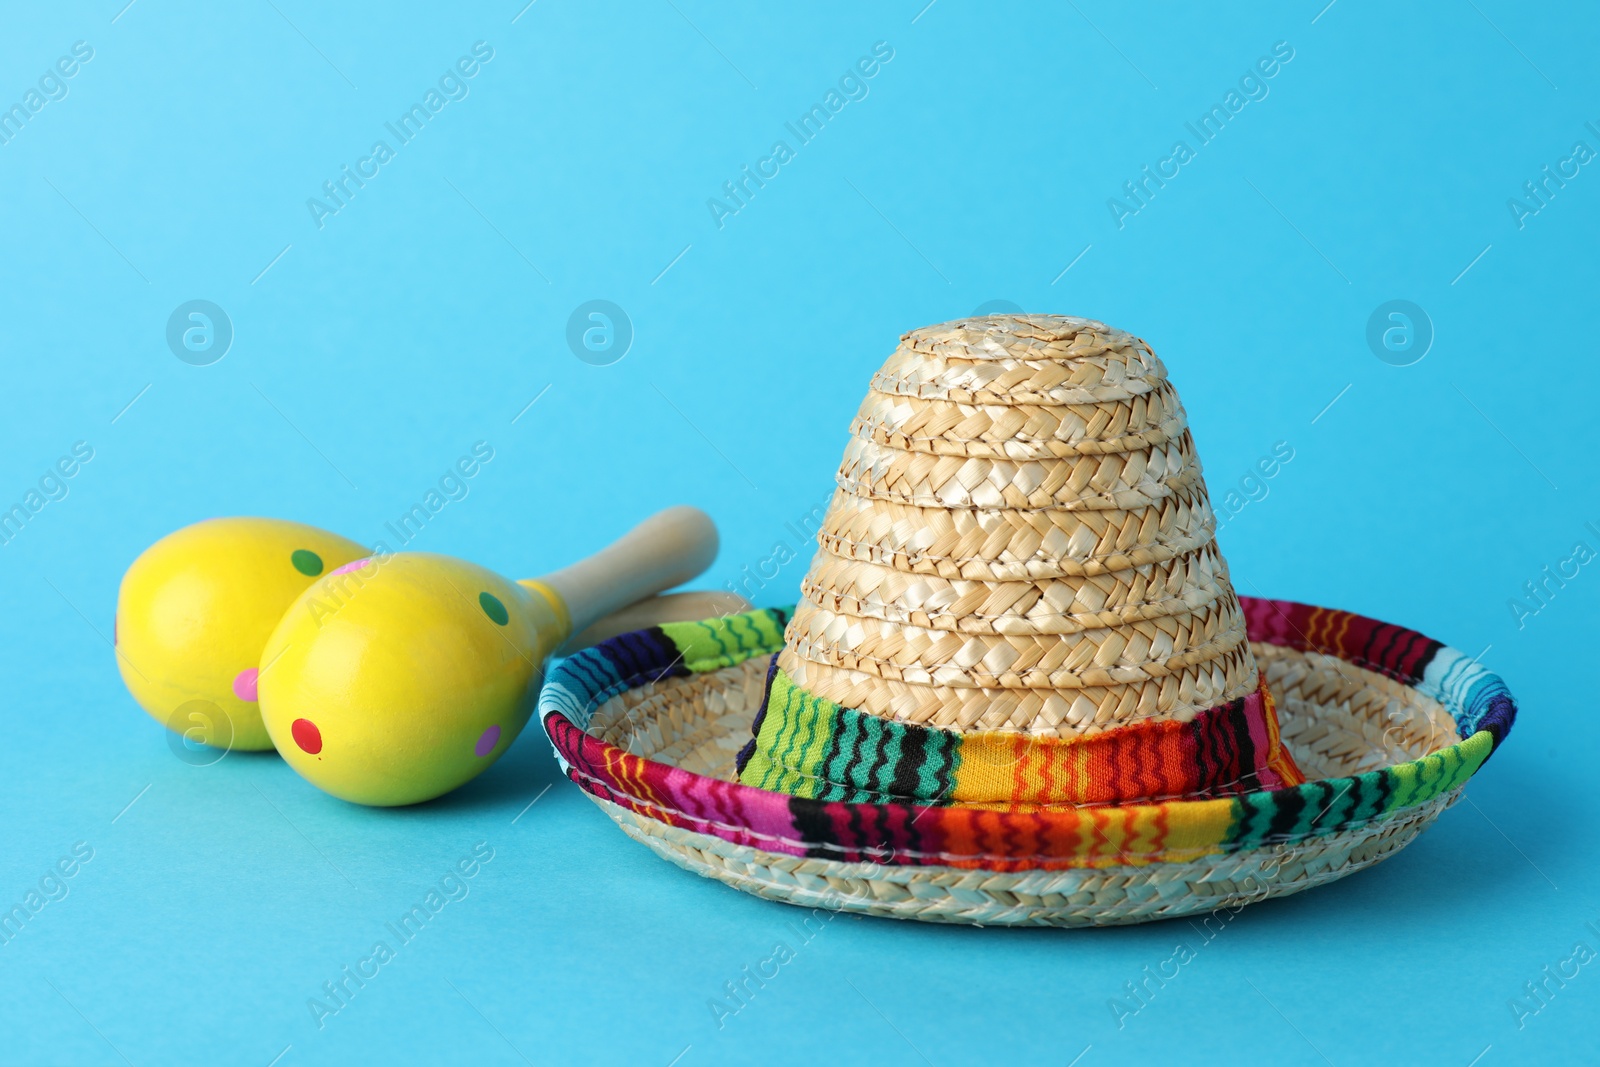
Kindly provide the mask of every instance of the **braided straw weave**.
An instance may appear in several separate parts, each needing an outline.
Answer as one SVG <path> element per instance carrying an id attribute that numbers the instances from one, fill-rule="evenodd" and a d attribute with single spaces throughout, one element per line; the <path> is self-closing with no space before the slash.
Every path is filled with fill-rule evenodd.
<path id="1" fill-rule="evenodd" d="M 1323 885 L 1380 861 L 1408 844 L 1460 796 L 1459 787 L 1388 817 L 1320 836 L 1230 851 L 1185 862 L 1138 863 L 1062 870 L 1000 870 L 855 862 L 771 852 L 669 824 L 598 797 L 592 798 L 627 834 L 681 867 L 769 899 L 872 915 L 950 923 L 1071 926 L 1123 924 L 1215 911 Z M 1329 655 L 1258 643 L 1253 650 L 1277 699 L 1284 740 L 1306 772 L 1318 778 L 1359 774 L 1439 751 L 1457 739 L 1451 716 L 1437 701 L 1414 688 Z M 592 733 L 637 755 L 710 777 L 734 781 L 733 757 L 760 700 L 765 659 L 750 659 L 734 667 L 626 690 L 601 704 L 588 728 Z"/>
<path id="2" fill-rule="evenodd" d="M 1061 316 L 1019 315 L 969 319 L 912 331 L 872 380 L 838 473 L 838 484 L 779 664 L 798 686 L 820 697 L 887 719 L 945 729 L 1005 731 L 1060 737 L 1087 735 L 1139 720 L 1180 719 L 1253 692 L 1258 680 L 1239 605 L 1213 537 L 1214 521 L 1183 409 L 1160 361 L 1143 341 L 1095 321 Z"/>

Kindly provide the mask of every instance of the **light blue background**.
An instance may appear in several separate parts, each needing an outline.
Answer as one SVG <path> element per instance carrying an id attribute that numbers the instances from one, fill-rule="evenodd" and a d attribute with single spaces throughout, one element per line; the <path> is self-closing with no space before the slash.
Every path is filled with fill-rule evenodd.
<path id="1" fill-rule="evenodd" d="M 766 10 L 694 0 L 375 6 L 360 14 L 302 0 L 11 5 L 0 33 L 0 101 L 12 102 L 79 39 L 95 56 L 0 152 L 0 498 L 9 507 L 78 439 L 95 457 L 0 553 L 4 744 L 0 746 L 0 903 L 10 906 L 80 840 L 95 856 L 0 955 L 0 1064 L 640 1063 L 890 1063 L 1355 1062 L 1371 1055 L 1467 1066 L 1591 1056 L 1600 1008 L 1600 962 L 1585 967 L 1520 1027 L 1509 1003 L 1581 942 L 1600 950 L 1592 691 L 1600 568 L 1591 563 L 1520 626 L 1507 602 L 1582 541 L 1600 551 L 1594 346 L 1599 171 L 1588 165 L 1519 230 L 1506 202 L 1600 124 L 1596 15 L 1574 3 L 1532 12 L 1502 0 L 1404 6 L 1345 0 L 1184 12 L 1171 5 L 829 4 Z M 1335 886 L 1248 909 L 1120 1030 L 1107 1002 L 1197 934 L 1184 922 L 1089 932 L 970 930 L 837 918 L 719 1031 L 707 1003 L 804 915 L 678 871 L 627 839 L 558 771 L 538 732 L 457 795 L 413 810 L 367 811 L 322 796 L 270 755 L 188 766 L 123 690 L 108 643 L 118 577 L 143 547 L 169 530 L 213 514 L 292 516 L 370 543 L 477 440 L 497 456 L 415 543 L 526 576 L 572 561 L 660 506 L 689 501 L 714 513 L 725 535 L 711 585 L 758 565 L 827 491 L 855 406 L 900 333 L 995 301 L 1101 318 L 1149 339 L 1181 388 L 1216 498 L 1282 440 L 1295 457 L 1220 534 L 1241 591 L 1336 605 L 1412 626 L 1486 659 L 1521 699 L 1521 723 L 1461 803 L 1404 854 Z M 480 841 L 495 851 L 472 885 L 320 1031 L 305 1004 Z M 319 231 L 305 205 L 479 39 L 495 53 L 469 86 Z M 1120 231 L 1105 204 L 1281 40 L 1294 60 Z M 881 40 L 894 59 L 721 230 L 705 204 Z M 236 334 L 226 358 L 205 368 L 179 362 L 163 340 L 171 310 L 197 297 L 225 307 Z M 1397 297 L 1425 307 L 1437 336 L 1422 362 L 1395 368 L 1367 349 L 1368 314 Z M 625 307 L 637 336 L 615 366 L 580 362 L 564 342 L 568 313 L 591 298 Z M 793 601 L 808 549 L 756 597 Z"/>

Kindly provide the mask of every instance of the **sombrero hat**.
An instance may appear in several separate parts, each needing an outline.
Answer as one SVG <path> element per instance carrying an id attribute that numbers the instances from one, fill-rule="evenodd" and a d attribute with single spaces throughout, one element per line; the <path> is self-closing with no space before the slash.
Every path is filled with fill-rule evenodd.
<path id="1" fill-rule="evenodd" d="M 1128 923 L 1226 908 L 1327 883 L 1394 854 L 1450 805 L 1511 728 L 1516 708 L 1502 681 L 1470 658 L 1414 631 L 1341 611 L 1236 595 L 1214 538 L 1215 523 L 1183 409 L 1161 363 L 1143 341 L 1090 319 L 1021 315 L 968 319 L 910 332 L 877 375 L 856 419 L 799 605 L 652 628 L 615 637 L 558 664 L 540 695 L 540 715 L 564 769 L 626 833 L 681 866 L 769 899 L 871 914 L 945 922 L 1074 925 Z"/>

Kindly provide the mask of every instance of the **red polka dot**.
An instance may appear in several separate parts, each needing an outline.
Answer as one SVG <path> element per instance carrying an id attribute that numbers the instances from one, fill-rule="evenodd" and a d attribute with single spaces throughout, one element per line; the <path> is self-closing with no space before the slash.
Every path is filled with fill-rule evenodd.
<path id="1" fill-rule="evenodd" d="M 292 737 L 297 745 L 307 753 L 315 755 L 321 752 L 322 746 L 322 739 L 318 727 L 309 720 L 301 718 L 294 721 L 291 728 Z"/>

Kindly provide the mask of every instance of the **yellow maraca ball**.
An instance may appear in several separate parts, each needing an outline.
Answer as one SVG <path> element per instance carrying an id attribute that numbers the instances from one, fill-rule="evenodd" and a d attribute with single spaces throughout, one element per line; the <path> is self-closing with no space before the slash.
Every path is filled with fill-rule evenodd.
<path id="1" fill-rule="evenodd" d="M 658 514 L 597 555 L 537 580 L 512 581 L 463 560 L 426 553 L 401 553 L 373 558 L 321 578 L 289 606 L 262 650 L 259 689 L 263 721 L 279 751 L 294 770 L 327 793 L 364 805 L 395 806 L 428 800 L 456 788 L 486 769 L 516 739 L 532 712 L 545 660 L 568 639 L 631 605 L 648 613 L 664 613 L 665 605 L 639 602 L 701 573 L 715 557 L 718 537 L 708 517 L 693 508 L 679 507 Z"/>
<path id="2" fill-rule="evenodd" d="M 373 559 L 314 583 L 285 613 L 262 651 L 261 704 L 266 727 L 287 763 L 319 788 L 352 802 L 382 806 L 407 804 L 450 791 L 483 771 L 516 738 L 530 716 L 543 662 L 566 635 L 566 622 L 548 597 L 463 560 L 426 553 L 401 553 Z"/>
<path id="3" fill-rule="evenodd" d="M 119 592 L 113 632 L 119 669 L 132 696 L 152 717 L 175 732 L 220 749 L 266 750 L 274 747 L 259 712 L 257 682 L 262 649 L 287 607 L 321 575 L 368 554 L 362 546 L 332 533 L 294 522 L 263 518 L 236 517 L 205 520 L 169 534 L 145 550 L 126 571 Z"/>

